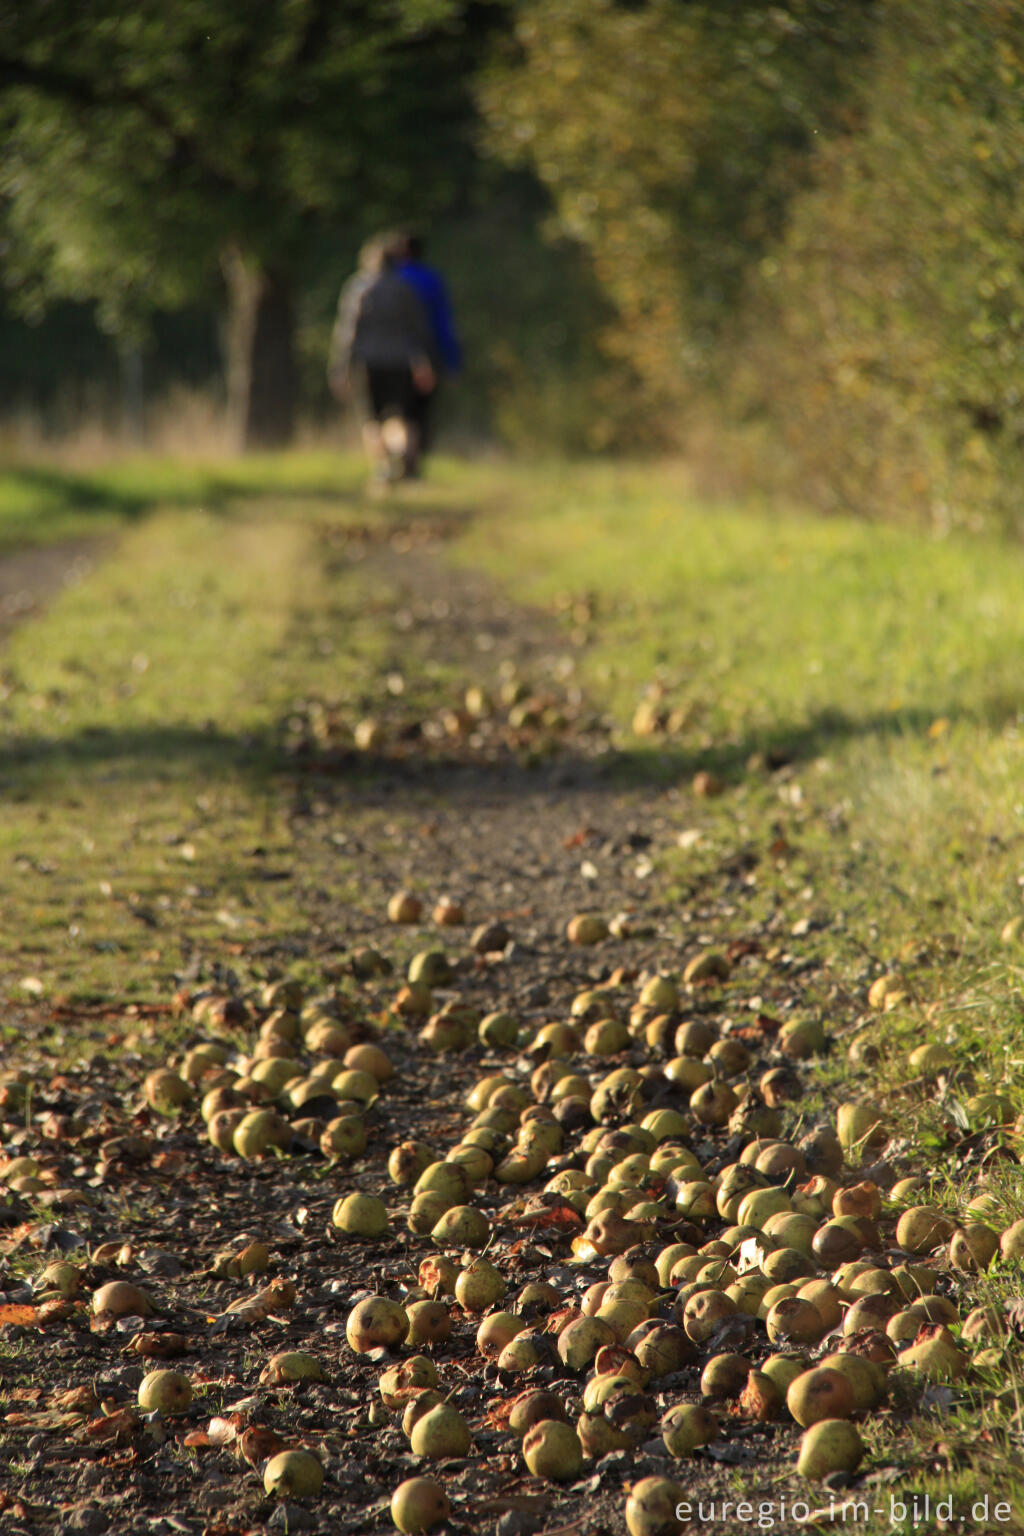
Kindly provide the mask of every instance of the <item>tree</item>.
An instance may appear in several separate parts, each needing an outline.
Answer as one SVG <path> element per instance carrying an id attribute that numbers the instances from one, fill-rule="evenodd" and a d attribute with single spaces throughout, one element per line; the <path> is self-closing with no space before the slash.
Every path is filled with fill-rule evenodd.
<path id="1" fill-rule="evenodd" d="M 480 90 L 491 143 L 507 159 L 528 163 L 551 191 L 561 225 L 589 250 L 597 277 L 617 307 L 618 322 L 605 337 L 608 352 L 631 369 L 639 388 L 617 391 L 629 412 L 664 431 L 692 387 L 706 383 L 721 332 L 733 312 L 748 275 L 783 227 L 789 199 L 808 178 L 815 138 L 842 119 L 852 64 L 871 42 L 874 5 L 863 0 L 738 0 L 729 6 L 697 0 L 529 0 L 517 14 L 515 33 L 502 66 L 491 71 Z"/>
<path id="2" fill-rule="evenodd" d="M 0 16 L 0 191 L 3 195 L 8 274 L 25 308 L 63 297 L 96 299 L 103 326 L 126 342 L 141 334 L 154 307 L 179 305 L 220 280 L 228 300 L 225 333 L 229 408 L 240 439 L 250 445 L 285 441 L 291 432 L 294 395 L 295 280 L 310 243 L 325 223 L 351 233 L 391 219 L 425 217 L 457 199 L 475 160 L 470 76 L 502 15 L 501 4 L 446 0 L 267 0 L 260 7 L 240 7 L 231 0 L 93 0 L 23 0 Z"/>
<path id="3" fill-rule="evenodd" d="M 821 506 L 891 517 L 912 511 L 942 528 L 988 521 L 1019 531 L 1022 525 L 1021 466 L 1024 424 L 1019 358 L 1024 337 L 1024 215 L 1019 191 L 1024 169 L 1024 11 L 999 0 L 965 0 L 953 8 L 938 0 L 882 0 L 878 46 L 859 83 L 857 129 L 824 145 L 815 167 L 815 184 L 794 201 L 784 236 L 752 286 L 741 332 L 744 344 L 736 391 L 786 443 L 801 493 Z"/>

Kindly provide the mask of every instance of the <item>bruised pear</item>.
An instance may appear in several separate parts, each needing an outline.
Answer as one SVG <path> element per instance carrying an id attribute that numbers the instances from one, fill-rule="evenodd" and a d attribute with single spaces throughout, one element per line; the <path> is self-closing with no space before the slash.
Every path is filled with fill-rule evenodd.
<path id="1" fill-rule="evenodd" d="M 445 1341 L 450 1335 L 450 1319 L 447 1306 L 443 1302 L 431 1300 L 410 1301 L 405 1308 L 409 1321 L 409 1331 L 405 1342 L 412 1347 L 435 1344 Z"/>
<path id="2" fill-rule="evenodd" d="M 525 1329 L 526 1325 L 523 1319 L 507 1312 L 495 1312 L 485 1317 L 477 1330 L 476 1341 L 477 1351 L 487 1359 L 496 1359 L 509 1342 Z"/>
<path id="3" fill-rule="evenodd" d="M 393 895 L 389 900 L 387 906 L 387 914 L 390 921 L 395 924 L 413 924 L 419 921 L 423 910 L 423 903 L 419 897 L 407 890 L 401 890 Z"/>
<path id="4" fill-rule="evenodd" d="M 801 1373 L 791 1383 L 786 1394 L 787 1409 L 798 1424 L 804 1429 L 821 1420 L 847 1418 L 854 1412 L 856 1406 L 853 1389 L 848 1380 L 836 1370 L 828 1367 L 817 1367 Z"/>
<path id="5" fill-rule="evenodd" d="M 950 1241 L 949 1255 L 951 1264 L 962 1271 L 979 1273 L 986 1270 L 999 1249 L 999 1237 L 989 1226 L 980 1222 L 972 1222 L 954 1231 Z"/>
<path id="6" fill-rule="evenodd" d="M 548 1361 L 551 1351 L 551 1341 L 549 1336 L 541 1332 L 525 1330 L 516 1334 L 502 1349 L 496 1360 L 498 1369 L 512 1375 L 523 1374 Z"/>
<path id="7" fill-rule="evenodd" d="M 259 1380 L 261 1385 L 269 1385 L 274 1386 L 295 1383 L 301 1381 L 324 1381 L 324 1375 L 320 1363 L 313 1355 L 300 1351 L 279 1352 L 271 1357 L 261 1373 Z"/>
<path id="8" fill-rule="evenodd" d="M 157 1113 L 170 1116 L 181 1110 L 192 1100 L 193 1092 L 189 1083 L 176 1073 L 168 1069 L 156 1069 L 148 1074 L 143 1083 L 143 1093 L 148 1103 Z"/>
<path id="9" fill-rule="evenodd" d="M 437 1385 L 438 1378 L 436 1366 L 428 1356 L 415 1355 L 385 1370 L 380 1379 L 379 1386 L 380 1395 L 385 1405 L 393 1409 L 400 1406 L 410 1389 L 433 1388 Z"/>
<path id="10" fill-rule="evenodd" d="M 886 1380 L 884 1371 L 880 1365 L 864 1356 L 846 1350 L 822 1358 L 818 1363 L 818 1367 L 833 1369 L 846 1379 L 853 1391 L 855 1412 L 863 1412 L 871 1409 L 884 1399 L 886 1391 Z"/>
<path id="11" fill-rule="evenodd" d="M 686 1500 L 685 1489 L 679 1482 L 651 1475 L 633 1485 L 626 1500 L 625 1519 L 629 1536 L 674 1536 L 684 1528 L 676 1513 L 677 1507 Z"/>
<path id="12" fill-rule="evenodd" d="M 92 1295 L 92 1310 L 97 1316 L 124 1317 L 148 1317 L 157 1311 L 156 1306 L 147 1292 L 126 1281 L 111 1281 L 98 1288 Z"/>
<path id="13" fill-rule="evenodd" d="M 955 1223 L 935 1207 L 924 1205 L 911 1207 L 902 1213 L 897 1223 L 896 1232 L 896 1243 L 908 1252 L 916 1254 L 926 1253 L 942 1244 L 948 1242 L 955 1228 Z"/>
<path id="14" fill-rule="evenodd" d="M 722 1400 L 738 1397 L 746 1385 L 752 1363 L 744 1357 L 734 1353 L 723 1353 L 712 1357 L 707 1361 L 701 1376 L 700 1384 L 702 1395 L 713 1400 Z"/>
<path id="15" fill-rule="evenodd" d="M 919 1342 L 900 1352 L 898 1357 L 899 1365 L 920 1373 L 932 1381 L 954 1380 L 963 1375 L 967 1368 L 968 1358 L 957 1346 L 949 1330 L 942 1326 L 936 1326 Z"/>
<path id="16" fill-rule="evenodd" d="M 881 1111 L 871 1103 L 846 1102 L 839 1105 L 837 1112 L 836 1133 L 840 1144 L 848 1160 L 854 1163 L 862 1161 L 866 1153 L 880 1148 L 885 1145 L 887 1138 Z"/>
<path id="17" fill-rule="evenodd" d="M 349 1161 L 361 1155 L 366 1148 L 367 1138 L 365 1125 L 359 1115 L 345 1115 L 336 1117 L 328 1122 L 320 1137 L 320 1151 L 328 1158 L 339 1161 Z"/>
<path id="18" fill-rule="evenodd" d="M 291 1131 L 286 1121 L 272 1109 L 254 1109 L 245 1114 L 236 1126 L 233 1136 L 233 1146 L 237 1154 L 243 1158 L 261 1157 L 273 1149 L 285 1146 L 291 1135 Z"/>
<path id="19" fill-rule="evenodd" d="M 614 1331 L 608 1322 L 595 1316 L 589 1317 L 585 1316 L 572 1320 L 558 1336 L 558 1353 L 563 1362 L 570 1371 L 581 1371 L 591 1364 L 597 1352 L 602 1346 L 618 1342 Z"/>
<path id="20" fill-rule="evenodd" d="M 441 1248 L 479 1249 L 487 1245 L 491 1232 L 490 1223 L 481 1211 L 470 1205 L 459 1205 L 451 1208 L 442 1215 L 431 1231 L 432 1240 Z"/>
<path id="21" fill-rule="evenodd" d="M 264 1468 L 263 1479 L 266 1493 L 286 1497 L 311 1497 L 320 1493 L 323 1483 L 323 1468 L 318 1458 L 306 1450 L 291 1450 L 280 1453 L 269 1460 Z"/>
<path id="22" fill-rule="evenodd" d="M 716 1438 L 718 1434 L 718 1422 L 716 1416 L 701 1405 L 680 1404 L 670 1408 L 661 1421 L 663 1438 L 666 1448 L 673 1457 L 682 1458 L 691 1455 L 695 1450 Z"/>
<path id="23" fill-rule="evenodd" d="M 606 921 L 596 914 L 579 914 L 571 919 L 567 926 L 566 935 L 570 943 L 580 946 L 591 946 L 601 942 L 608 937 L 608 927 Z"/>
<path id="24" fill-rule="evenodd" d="M 403 1307 L 387 1298 L 379 1296 L 371 1296 L 357 1303 L 349 1315 L 346 1325 L 346 1339 L 356 1354 L 365 1354 L 379 1347 L 394 1348 L 403 1342 L 409 1331 L 409 1318 Z"/>
<path id="25" fill-rule="evenodd" d="M 515 1434 L 521 1437 L 533 1426 L 546 1420 L 568 1421 L 564 1402 L 554 1392 L 538 1389 L 530 1389 L 520 1394 L 513 1404 L 509 1418 L 509 1428 Z"/>
<path id="26" fill-rule="evenodd" d="M 420 1387 L 407 1390 L 402 1399 L 403 1404 L 402 1431 L 410 1439 L 415 1423 L 433 1408 L 442 1404 L 444 1399 L 440 1391 L 432 1387 Z"/>
<path id="27" fill-rule="evenodd" d="M 526 1431 L 522 1443 L 523 1458 L 531 1474 L 549 1481 L 566 1482 L 576 1479 L 582 1467 L 582 1450 L 576 1430 L 570 1425 L 555 1419 L 547 1419 L 535 1424 Z"/>

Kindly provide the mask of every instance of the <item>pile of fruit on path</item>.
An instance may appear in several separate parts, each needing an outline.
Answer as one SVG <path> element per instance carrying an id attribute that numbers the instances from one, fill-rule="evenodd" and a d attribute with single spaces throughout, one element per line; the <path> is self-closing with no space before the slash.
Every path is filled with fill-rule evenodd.
<path id="1" fill-rule="evenodd" d="M 475 684 L 443 706 L 422 710 L 406 698 L 403 674 L 389 673 L 386 698 L 377 701 L 372 713 L 357 714 L 348 700 L 315 697 L 296 702 L 279 727 L 284 750 L 304 763 L 323 769 L 344 766 L 357 754 L 384 755 L 395 761 L 457 760 L 494 762 L 508 755 L 545 756 L 556 751 L 571 738 L 573 750 L 606 748 L 610 725 L 586 706 L 581 689 L 567 680 L 567 673 L 534 687 L 506 663 L 495 692 Z"/>
<path id="2" fill-rule="evenodd" d="M 527 1031 L 509 1011 L 484 1012 L 467 998 L 491 979 L 479 960 L 509 941 L 498 924 L 476 930 L 461 970 L 440 948 L 418 953 L 400 982 L 378 950 L 352 952 L 344 990 L 310 1001 L 294 981 L 276 981 L 250 997 L 211 991 L 187 1000 L 195 1032 L 187 1048 L 141 1082 L 153 1130 L 105 1140 L 96 1164 L 75 1150 L 89 1117 L 67 1108 L 71 1077 L 35 1088 L 28 1070 L 3 1073 L 5 1274 L 2 1326 L 85 1330 L 147 1366 L 131 1404 L 65 1393 L 64 1425 L 87 1439 L 160 1444 L 173 1434 L 201 1455 L 228 1447 L 262 1474 L 266 1495 L 292 1501 L 352 1491 L 315 1433 L 283 1437 L 254 1420 L 259 1403 L 341 1378 L 373 1393 L 363 1426 L 382 1444 L 403 1445 L 392 1464 L 416 1473 L 380 1490 L 400 1531 L 428 1530 L 465 1519 L 464 1470 L 475 1463 L 585 1489 L 595 1467 L 621 1469 L 626 1527 L 635 1536 L 659 1536 L 688 1524 L 695 1468 L 738 1441 L 787 1464 L 802 1483 L 840 1488 L 865 1469 L 861 1422 L 919 1399 L 926 1383 L 961 1383 L 1008 1347 L 1006 1320 L 992 1305 L 970 1306 L 971 1291 L 994 1258 L 1024 1256 L 1024 1220 L 1007 1224 L 991 1190 L 955 1211 L 930 1198 L 928 1181 L 886 1161 L 887 1114 L 868 1102 L 842 1102 L 831 1118 L 808 1124 L 799 1111 L 826 1033 L 816 1018 L 727 1020 L 715 999 L 730 962 L 705 949 L 678 974 L 618 972 L 574 998 L 564 1017 Z M 279 1348 L 254 1368 L 232 1413 L 211 1418 L 204 1374 L 164 1363 L 234 1329 L 294 1337 L 304 1307 L 302 1234 L 315 1228 L 300 1211 L 289 1269 L 275 1259 L 275 1237 L 255 1234 L 212 1257 L 206 1301 L 182 1309 L 184 1331 L 172 1330 L 174 1266 L 141 1266 L 141 1250 L 122 1239 L 86 1246 L 73 1231 L 93 1220 L 95 1173 L 161 1155 L 180 1158 L 204 1136 L 205 1158 L 250 1177 L 280 1166 L 323 1195 L 335 1250 L 356 1256 L 368 1284 L 342 1287 L 344 1309 L 335 1325 L 321 1305 L 306 1348 Z M 607 924 L 585 913 L 568 924 L 566 946 L 607 940 Z M 17 1287 L 11 1255 L 33 1256 L 57 1231 L 67 1256 L 33 1258 Z M 420 901 L 403 891 L 388 908 L 392 923 L 419 921 Z M 434 1106 L 434 1137 L 416 1137 L 425 1090 Z M 439 902 L 433 917 L 445 929 L 462 921 L 457 902 Z M 227 1286 L 238 1294 L 220 1311 L 209 1300 Z M 361 1507 L 374 1490 L 350 1492 Z"/>

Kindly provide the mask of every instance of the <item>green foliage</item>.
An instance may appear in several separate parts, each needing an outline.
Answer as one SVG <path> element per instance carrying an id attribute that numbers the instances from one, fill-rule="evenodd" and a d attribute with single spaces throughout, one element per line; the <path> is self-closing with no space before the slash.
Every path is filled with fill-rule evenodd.
<path id="1" fill-rule="evenodd" d="M 1020 453 L 1024 428 L 1019 356 L 1024 325 L 1024 217 L 1019 190 L 1024 171 L 1024 11 L 992 0 L 972 0 L 952 8 L 936 0 L 886 0 L 877 53 L 862 81 L 862 128 L 824 147 L 816 168 L 816 187 L 797 201 L 783 243 L 764 263 L 748 309 L 746 366 L 737 377 L 742 396 L 764 411 L 789 442 L 795 481 L 817 503 L 878 513 L 923 512 L 936 526 L 975 525 L 985 516 L 1004 527 L 1021 526 Z"/>
<path id="2" fill-rule="evenodd" d="M 687 909 L 703 912 L 727 870 L 744 890 L 735 935 L 779 935 L 776 954 L 798 956 L 805 999 L 820 985 L 825 1009 L 885 968 L 904 976 L 916 1004 L 904 1010 L 906 1050 L 930 1035 L 951 1042 L 987 1086 L 1009 1077 L 1020 1093 L 1021 948 L 1000 941 L 1005 922 L 1021 913 L 1022 762 L 1019 657 L 1024 641 L 1024 553 L 992 538 L 923 540 L 917 531 L 742 502 L 712 505 L 693 494 L 684 470 L 617 461 L 580 467 L 547 464 L 510 475 L 500 514 L 471 524 L 460 557 L 490 570 L 518 599 L 554 608 L 575 631 L 581 605 L 594 615 L 579 662 L 580 684 L 613 713 L 619 766 L 645 781 L 661 776 L 691 837 L 664 857 Z M 629 728 L 637 702 L 653 693 L 673 727 L 653 736 L 634 736 Z M 711 768 L 728 787 L 721 796 L 703 800 L 687 790 L 696 769 Z M 892 1086 L 907 1082 L 904 1056 L 879 1071 Z M 834 1053 L 837 1077 L 848 1071 L 842 1051 Z"/>
<path id="3" fill-rule="evenodd" d="M 325 5 L 316 0 L 275 0 L 249 13 L 223 0 L 183 0 L 169 9 L 157 0 L 104 0 L 85 11 L 75 3 L 27 0 L 0 21 L 3 147 L 0 176 L 11 255 L 11 276 L 29 307 L 59 296 L 97 299 L 104 324 L 120 334 L 139 327 L 154 306 L 179 304 L 211 283 L 224 250 L 237 247 L 263 268 L 287 267 L 298 262 L 316 221 L 352 222 L 365 229 L 390 216 L 422 216 L 455 197 L 473 156 L 469 130 L 473 115 L 463 77 L 499 9 L 439 0 L 397 5 L 391 0 Z"/>
<path id="4" fill-rule="evenodd" d="M 610 0 L 534 0 L 521 8 L 516 25 L 516 49 L 485 83 L 480 93 L 494 150 L 531 166 L 552 192 L 560 226 L 585 248 L 619 318 L 604 335 L 605 348 L 619 366 L 607 389 L 605 435 L 649 440 L 673 431 L 670 419 L 689 390 L 705 379 L 721 331 L 751 266 L 779 232 L 789 197 L 805 178 L 814 136 L 837 122 L 850 65 L 870 36 L 871 8 L 860 0 L 791 0 L 782 6 L 751 3 L 728 6 L 661 0 L 623 7 Z"/>

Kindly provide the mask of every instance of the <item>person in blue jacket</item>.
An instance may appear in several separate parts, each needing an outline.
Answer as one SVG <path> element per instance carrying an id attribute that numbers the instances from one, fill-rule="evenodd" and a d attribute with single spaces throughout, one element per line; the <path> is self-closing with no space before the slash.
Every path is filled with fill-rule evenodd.
<path id="1" fill-rule="evenodd" d="M 423 240 L 417 233 L 408 232 L 403 235 L 397 254 L 396 273 L 411 286 L 428 314 L 433 337 L 430 361 L 434 367 L 435 385 L 429 391 L 417 390 L 414 405 L 414 419 L 418 428 L 418 439 L 421 453 L 431 442 L 431 422 L 438 383 L 443 377 L 457 374 L 462 368 L 462 351 L 445 282 L 441 275 L 423 260 Z"/>

